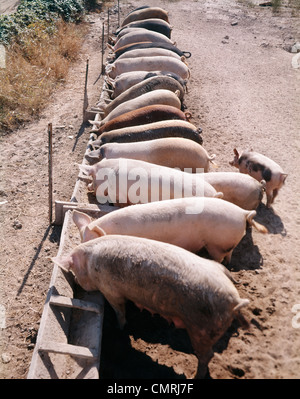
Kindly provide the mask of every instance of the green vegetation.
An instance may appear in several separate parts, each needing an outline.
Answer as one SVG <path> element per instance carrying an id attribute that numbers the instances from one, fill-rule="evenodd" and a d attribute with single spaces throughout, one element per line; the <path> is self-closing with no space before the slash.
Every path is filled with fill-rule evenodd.
<path id="1" fill-rule="evenodd" d="M 26 30 L 30 30 L 31 26 L 41 21 L 45 21 L 48 27 L 47 29 L 51 31 L 57 21 L 61 18 L 67 22 L 77 22 L 83 17 L 84 11 L 84 4 L 82 0 L 21 0 L 21 2 L 14 14 L 8 15 L 0 15 L 0 42 L 7 45 L 14 39 L 21 34 L 24 34 Z"/>
<path id="2" fill-rule="evenodd" d="M 21 0 L 16 13 L 9 15 L 0 15 L 0 43 L 6 47 L 5 68 L 0 69 L 0 131 L 12 131 L 15 127 L 36 117 L 46 104 L 50 95 L 58 84 L 64 82 L 70 63 L 77 59 L 87 27 L 84 23 L 79 24 L 84 18 L 86 3 L 82 0 Z"/>

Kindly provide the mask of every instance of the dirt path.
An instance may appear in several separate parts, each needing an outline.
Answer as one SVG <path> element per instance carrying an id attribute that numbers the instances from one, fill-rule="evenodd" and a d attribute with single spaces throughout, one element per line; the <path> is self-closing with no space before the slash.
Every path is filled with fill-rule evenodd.
<path id="1" fill-rule="evenodd" d="M 292 55 L 285 50 L 300 38 L 299 24 L 286 7 L 275 17 L 269 7 L 249 7 L 247 2 L 223 1 L 155 1 L 150 3 L 167 9 L 173 29 L 172 37 L 180 49 L 193 52 L 188 62 L 192 72 L 185 103 L 193 115 L 192 123 L 203 128 L 204 147 L 210 152 L 216 153 L 220 171 L 233 171 L 228 162 L 232 159 L 234 146 L 242 150 L 250 147 L 272 158 L 280 164 L 289 175 L 271 210 L 267 210 L 263 204 L 259 207 L 257 220 L 269 227 L 270 235 L 264 236 L 250 231 L 236 249 L 229 267 L 238 283 L 237 288 L 241 295 L 252 300 L 246 313 L 252 325 L 249 331 L 238 330 L 235 323 L 217 346 L 215 355 L 209 366 L 211 378 L 299 378 L 300 362 L 300 331 L 292 307 L 300 302 L 300 281 L 298 245 L 299 213 L 299 179 L 297 169 L 299 162 L 299 88 L 300 70 L 291 66 Z M 49 261 L 45 257 L 56 255 L 59 243 L 60 228 L 48 228 L 47 128 L 48 121 L 54 125 L 54 197 L 59 200 L 70 200 L 77 174 L 75 163 L 82 160 L 89 129 L 81 124 L 85 65 L 86 57 L 90 56 L 89 97 L 90 104 L 94 105 L 100 93 L 102 81 L 95 82 L 100 71 L 101 26 L 99 15 L 89 16 L 93 31 L 88 35 L 80 62 L 71 70 L 66 86 L 53 96 L 40 121 L 1 139 L 1 172 L 0 202 L 8 201 L 0 207 L 1 226 L 0 281 L 0 378 L 26 378 L 51 273 Z M 192 377 L 196 369 L 196 359 L 184 332 L 167 327 L 161 319 L 139 311 L 128 304 L 128 325 L 122 334 L 115 327 L 115 320 L 110 308 L 106 309 L 101 377 L 172 377 L 177 378 Z M 141 4 L 137 1 L 122 4 L 122 13 Z"/>
<path id="2" fill-rule="evenodd" d="M 16 11 L 17 7 L 18 7 L 19 1 L 17 0 L 0 0 L 0 14 L 10 14 Z"/>

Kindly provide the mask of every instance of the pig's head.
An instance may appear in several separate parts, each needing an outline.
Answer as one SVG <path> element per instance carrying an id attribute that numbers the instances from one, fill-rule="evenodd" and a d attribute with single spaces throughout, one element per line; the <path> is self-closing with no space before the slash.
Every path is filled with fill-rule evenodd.
<path id="1" fill-rule="evenodd" d="M 86 165 L 82 165 L 78 164 L 80 171 L 88 176 L 91 176 L 93 178 L 93 182 L 89 183 L 88 185 L 88 189 L 89 191 L 93 191 L 94 189 L 94 180 L 96 176 L 95 169 L 93 166 Z"/>
<path id="2" fill-rule="evenodd" d="M 97 150 L 90 151 L 85 154 L 85 158 L 87 159 L 90 164 L 94 164 L 98 162 L 102 159 L 100 149 L 95 149 Z"/>
<path id="3" fill-rule="evenodd" d="M 234 148 L 234 157 L 233 161 L 230 161 L 229 163 L 230 165 L 238 168 L 239 166 L 239 154 L 236 148 Z"/>
<path id="4" fill-rule="evenodd" d="M 109 77 L 114 79 L 115 77 L 116 79 L 116 66 L 113 64 L 110 64 L 106 65 L 105 69 L 106 73 Z"/>
<path id="5" fill-rule="evenodd" d="M 75 276 L 75 280 L 84 290 L 89 291 L 93 291 L 97 289 L 91 278 L 89 276 L 88 272 L 87 257 L 84 249 L 79 246 L 73 250 L 69 255 L 63 256 L 58 256 L 50 259 L 64 270 L 68 272 L 72 272 Z"/>
<path id="6" fill-rule="evenodd" d="M 86 165 L 80 164 L 78 164 L 80 171 L 85 174 L 85 175 L 94 177 L 95 176 L 95 172 L 93 166 Z"/>
<path id="7" fill-rule="evenodd" d="M 88 215 L 84 213 L 74 210 L 73 213 L 73 220 L 76 225 L 78 228 L 80 233 L 81 241 L 84 242 L 89 241 L 93 239 L 98 238 L 106 234 L 99 226 L 93 226 L 91 225 L 92 221 L 91 217 Z"/>

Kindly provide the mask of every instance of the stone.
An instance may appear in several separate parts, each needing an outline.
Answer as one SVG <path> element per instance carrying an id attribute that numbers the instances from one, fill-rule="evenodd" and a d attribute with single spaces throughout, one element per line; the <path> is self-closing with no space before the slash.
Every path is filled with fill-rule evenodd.
<path id="1" fill-rule="evenodd" d="M 296 53 L 300 52 L 300 42 L 298 42 L 294 44 L 291 48 L 291 53 Z"/>
<path id="2" fill-rule="evenodd" d="M 2 363 L 6 364 L 10 362 L 11 361 L 11 357 L 10 355 L 6 353 L 2 353 L 1 357 Z"/>
<path id="3" fill-rule="evenodd" d="M 14 229 L 21 229 L 22 227 L 22 223 L 21 225 L 20 221 L 16 220 L 13 222 L 13 225 Z"/>
<path id="4" fill-rule="evenodd" d="M 261 3 L 258 5 L 262 7 L 273 6 L 273 3 L 271 2 L 264 2 L 262 3 Z"/>

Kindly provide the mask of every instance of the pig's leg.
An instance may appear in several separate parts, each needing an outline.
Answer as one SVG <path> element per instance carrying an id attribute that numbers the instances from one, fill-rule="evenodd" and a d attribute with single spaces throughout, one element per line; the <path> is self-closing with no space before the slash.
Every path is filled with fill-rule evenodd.
<path id="1" fill-rule="evenodd" d="M 274 201 L 274 200 L 278 193 L 278 189 L 276 187 L 273 191 L 272 200 L 272 204 Z"/>
<path id="2" fill-rule="evenodd" d="M 270 208 L 271 205 L 273 201 L 273 191 L 267 190 L 266 191 L 267 200 L 266 207 L 269 208 Z"/>
<path id="3" fill-rule="evenodd" d="M 104 296 L 114 310 L 115 311 L 118 323 L 120 329 L 123 329 L 125 324 L 126 324 L 126 315 L 125 317 L 126 310 L 125 306 L 126 300 L 122 297 L 111 297 L 107 295 Z"/>
<path id="4" fill-rule="evenodd" d="M 208 252 L 212 259 L 216 261 L 217 262 L 221 263 L 224 258 L 225 254 L 225 252 L 219 248 L 215 246 L 211 245 L 207 245 L 205 246 Z"/>
<path id="5" fill-rule="evenodd" d="M 230 263 L 233 251 L 233 248 L 231 251 L 227 253 L 224 259 L 224 264 L 228 265 Z"/>
<path id="6" fill-rule="evenodd" d="M 200 333 L 200 329 L 196 330 L 194 327 L 191 331 L 188 330 L 188 334 L 190 338 L 195 354 L 198 360 L 198 366 L 197 371 L 195 377 L 197 379 L 204 379 L 208 372 L 208 364 L 213 355 L 212 345 L 213 345 L 212 341 L 207 337 L 207 334 Z"/>

